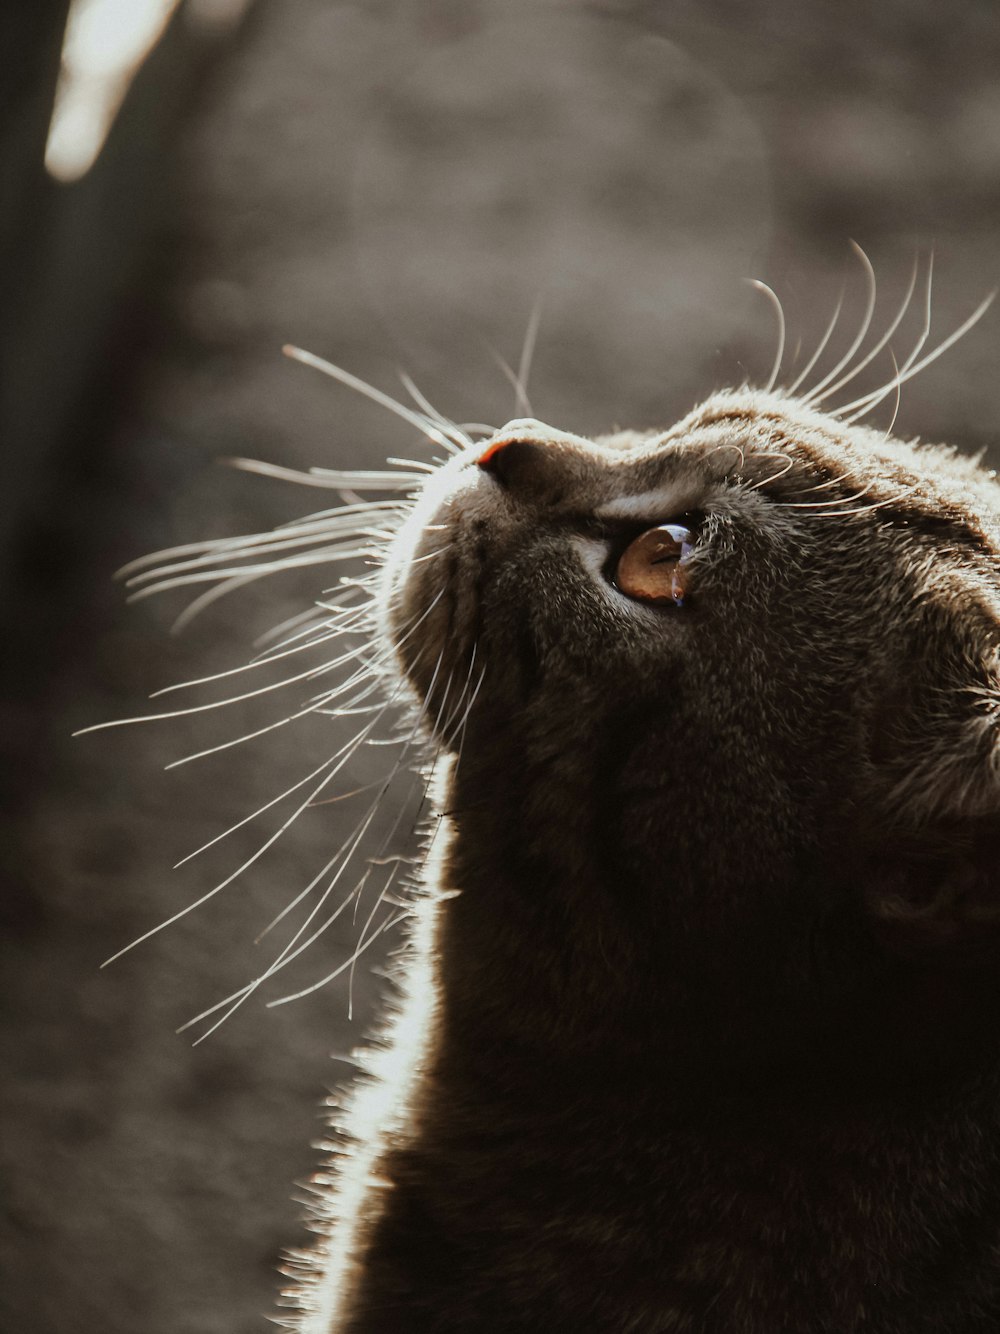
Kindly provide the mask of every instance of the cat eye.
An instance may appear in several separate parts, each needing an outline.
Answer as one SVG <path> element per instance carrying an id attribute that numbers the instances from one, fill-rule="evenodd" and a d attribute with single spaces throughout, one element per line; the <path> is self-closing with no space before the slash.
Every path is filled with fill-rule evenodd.
<path id="1" fill-rule="evenodd" d="M 690 530 L 681 525 L 666 524 L 645 531 L 628 545 L 618 559 L 614 579 L 616 586 L 629 597 L 652 604 L 682 606 L 685 600 L 688 576 L 687 563 L 693 551 L 694 538 Z"/>

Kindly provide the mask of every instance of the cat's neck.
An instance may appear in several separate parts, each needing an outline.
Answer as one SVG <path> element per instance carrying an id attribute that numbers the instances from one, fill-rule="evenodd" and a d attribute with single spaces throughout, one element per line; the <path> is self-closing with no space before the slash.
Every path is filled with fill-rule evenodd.
<path id="1" fill-rule="evenodd" d="M 729 943 L 729 951 L 696 951 L 658 933 L 655 912 L 643 920 L 644 899 L 600 850 L 599 819 L 583 765 L 560 776 L 543 803 L 533 798 L 529 775 L 499 787 L 471 765 L 448 786 L 437 887 L 449 895 L 439 906 L 440 1058 L 462 1081 L 535 1108 L 579 1085 L 585 1068 L 593 1091 L 612 1088 L 658 1112 L 729 1107 L 735 1117 L 814 1105 L 820 1122 L 862 1105 L 894 1107 L 991 1077 L 995 1063 L 985 1036 L 1000 1022 L 1000 990 L 990 976 L 958 978 L 881 956 L 851 920 L 835 923 L 823 943 L 788 936 L 780 946 L 771 921 Z M 557 839 L 547 836 L 552 820 L 568 821 L 573 810 L 577 818 Z"/>

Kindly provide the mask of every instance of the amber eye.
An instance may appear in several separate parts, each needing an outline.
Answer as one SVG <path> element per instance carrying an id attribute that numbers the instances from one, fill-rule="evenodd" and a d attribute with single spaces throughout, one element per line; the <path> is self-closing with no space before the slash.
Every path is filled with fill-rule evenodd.
<path id="1" fill-rule="evenodd" d="M 693 549 L 694 537 L 688 529 L 679 525 L 669 524 L 649 529 L 631 542 L 619 558 L 615 575 L 615 583 L 621 591 L 630 597 L 649 603 L 683 605 L 687 588 L 687 564 Z"/>

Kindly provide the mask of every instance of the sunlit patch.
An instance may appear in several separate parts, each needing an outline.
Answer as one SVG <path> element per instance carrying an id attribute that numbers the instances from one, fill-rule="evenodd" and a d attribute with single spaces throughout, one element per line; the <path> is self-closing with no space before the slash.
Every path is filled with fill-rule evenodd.
<path id="1" fill-rule="evenodd" d="M 58 180 L 71 183 L 86 174 L 96 160 L 131 83 L 144 60 L 160 38 L 179 0 L 72 0 L 64 38 L 61 69 L 45 155 L 46 169 Z"/>
<path id="2" fill-rule="evenodd" d="M 90 170 L 99 155 L 134 77 L 162 36 L 180 0 L 72 0 L 62 48 L 61 67 L 45 155 L 45 167 L 55 179 L 68 183 L 80 179 Z M 232 27 L 242 15 L 249 0 L 200 0 L 189 5 L 185 15 L 206 28 Z"/>

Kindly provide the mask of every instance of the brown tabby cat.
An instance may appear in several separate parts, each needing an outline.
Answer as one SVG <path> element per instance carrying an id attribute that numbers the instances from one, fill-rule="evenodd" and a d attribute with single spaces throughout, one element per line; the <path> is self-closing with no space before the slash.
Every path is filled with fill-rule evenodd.
<path id="1" fill-rule="evenodd" d="M 717 394 L 668 431 L 585 439 L 521 418 L 478 445 L 439 418 L 432 429 L 460 446 L 399 515 L 376 601 L 382 631 L 441 751 L 435 780 L 440 822 L 413 897 L 398 1016 L 340 1128 L 332 1170 L 318 1185 L 319 1249 L 302 1257 L 295 1328 L 313 1334 L 674 1334 L 985 1334 L 1000 1327 L 1000 494 L 992 476 L 947 448 L 916 447 L 842 418 L 875 404 L 874 393 L 829 416 L 816 408 L 829 376 L 809 394 L 746 390 Z"/>

